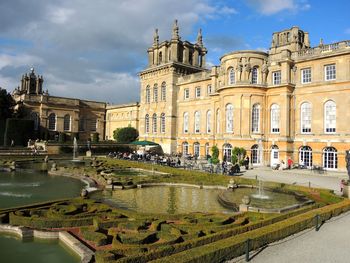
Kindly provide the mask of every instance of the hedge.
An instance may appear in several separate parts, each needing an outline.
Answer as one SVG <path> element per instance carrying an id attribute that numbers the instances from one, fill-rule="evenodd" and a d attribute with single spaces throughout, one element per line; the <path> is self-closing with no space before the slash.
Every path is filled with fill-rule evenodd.
<path id="1" fill-rule="evenodd" d="M 29 139 L 35 139 L 34 136 L 34 122 L 33 120 L 29 120 L 19 119 L 10 118 L 6 120 L 6 126 L 4 134 L 4 146 L 8 146 L 11 144 L 11 140 L 14 140 L 15 145 L 26 146 Z"/>
<path id="2" fill-rule="evenodd" d="M 90 227 L 81 227 L 80 230 L 80 232 L 83 238 L 86 240 L 94 242 L 97 246 L 102 246 L 107 244 L 108 242 L 108 237 L 104 234 L 96 231 Z"/>

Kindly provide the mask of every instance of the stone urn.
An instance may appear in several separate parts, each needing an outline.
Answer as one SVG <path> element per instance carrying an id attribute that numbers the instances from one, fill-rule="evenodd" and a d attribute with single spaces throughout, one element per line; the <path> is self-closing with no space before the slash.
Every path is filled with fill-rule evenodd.
<path id="1" fill-rule="evenodd" d="M 88 195 L 88 191 L 86 189 L 82 189 L 81 192 L 81 197 L 86 198 Z"/>
<path id="2" fill-rule="evenodd" d="M 242 198 L 242 203 L 245 205 L 249 205 L 251 201 L 250 197 L 246 195 Z"/>
<path id="3" fill-rule="evenodd" d="M 47 154 L 44 159 L 44 162 L 47 163 L 48 163 L 49 156 Z"/>
<path id="4" fill-rule="evenodd" d="M 57 164 L 54 162 L 53 162 L 51 167 L 51 171 L 57 171 Z"/>

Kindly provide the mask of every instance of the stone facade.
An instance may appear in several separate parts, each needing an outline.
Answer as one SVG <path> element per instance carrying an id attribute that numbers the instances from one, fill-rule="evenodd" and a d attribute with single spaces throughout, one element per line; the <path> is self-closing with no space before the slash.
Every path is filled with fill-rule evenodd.
<path id="1" fill-rule="evenodd" d="M 58 133 L 64 133 L 68 137 L 76 137 L 82 140 L 86 140 L 91 137 L 91 133 L 98 133 L 101 139 L 104 139 L 106 103 L 102 102 L 90 101 L 71 98 L 66 98 L 49 95 L 48 91 L 43 91 L 43 77 L 35 74 L 34 69 L 31 69 L 31 72 L 22 76 L 21 86 L 14 90 L 13 97 L 18 104 L 16 105 L 23 107 L 27 115 L 27 118 L 34 119 L 35 129 L 38 133 L 38 137 L 49 139 L 57 139 Z"/>
<path id="2" fill-rule="evenodd" d="M 137 128 L 140 133 L 140 139 L 154 141 L 162 145 L 165 152 L 170 153 L 176 152 L 198 154 L 201 158 L 211 153 L 211 147 L 216 144 L 220 150 L 220 157 L 230 158 L 231 149 L 236 146 L 245 148 L 250 156 L 253 165 L 275 165 L 282 160 L 286 162 L 289 157 L 296 163 L 301 163 L 309 167 L 316 165 L 331 170 L 343 170 L 345 166 L 345 151 L 350 145 L 350 112 L 347 107 L 350 103 L 350 40 L 327 45 L 321 43 L 311 49 L 308 34 L 297 27 L 274 33 L 271 46 L 268 52 L 250 50 L 236 51 L 223 55 L 220 60 L 220 65 L 213 67 L 209 70 L 205 68 L 205 55 L 207 51 L 203 45 L 201 31 L 195 44 L 180 39 L 176 21 L 171 40 L 159 43 L 158 31 L 155 32 L 153 45 L 148 50 L 148 67 L 140 73 L 141 89 Z"/>

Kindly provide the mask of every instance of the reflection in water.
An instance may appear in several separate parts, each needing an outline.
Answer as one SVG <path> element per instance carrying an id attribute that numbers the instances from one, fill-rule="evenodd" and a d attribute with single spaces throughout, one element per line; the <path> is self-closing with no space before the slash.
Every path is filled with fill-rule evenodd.
<path id="1" fill-rule="evenodd" d="M 166 213 L 170 214 L 196 212 L 217 212 L 232 213 L 232 211 L 221 206 L 217 199 L 220 190 L 210 189 L 203 189 L 184 187 L 177 187 L 163 186 L 161 187 L 154 187 L 138 188 L 126 190 L 119 190 L 111 192 L 95 193 L 94 198 L 102 198 L 107 201 L 112 203 L 121 208 L 133 210 L 144 213 Z"/>

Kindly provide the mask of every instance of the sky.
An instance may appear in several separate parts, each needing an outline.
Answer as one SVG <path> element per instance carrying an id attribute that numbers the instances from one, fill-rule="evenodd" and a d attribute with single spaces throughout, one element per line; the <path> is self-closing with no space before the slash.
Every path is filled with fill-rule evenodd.
<path id="1" fill-rule="evenodd" d="M 204 45 L 208 48 L 207 66 L 219 65 L 221 56 L 229 52 L 246 49 L 267 51 L 270 46 L 273 32 L 297 26 L 309 33 L 312 46 L 318 46 L 321 37 L 326 44 L 350 39 L 350 21 L 349 17 L 350 1 L 346 0 L 327 1 L 321 0 L 138 0 L 0 0 L 0 87 L 11 91 L 19 85 L 21 76 L 34 66 L 36 73 L 44 76 L 44 90 L 48 89 L 50 95 L 77 98 L 107 102 L 111 104 L 118 104 L 139 101 L 139 93 L 140 87 L 138 73 L 147 67 L 147 48 L 152 45 L 154 29 L 158 27 L 160 41 L 170 39 L 173 22 L 177 18 L 181 39 L 195 42 L 198 29 L 202 28 Z"/>

